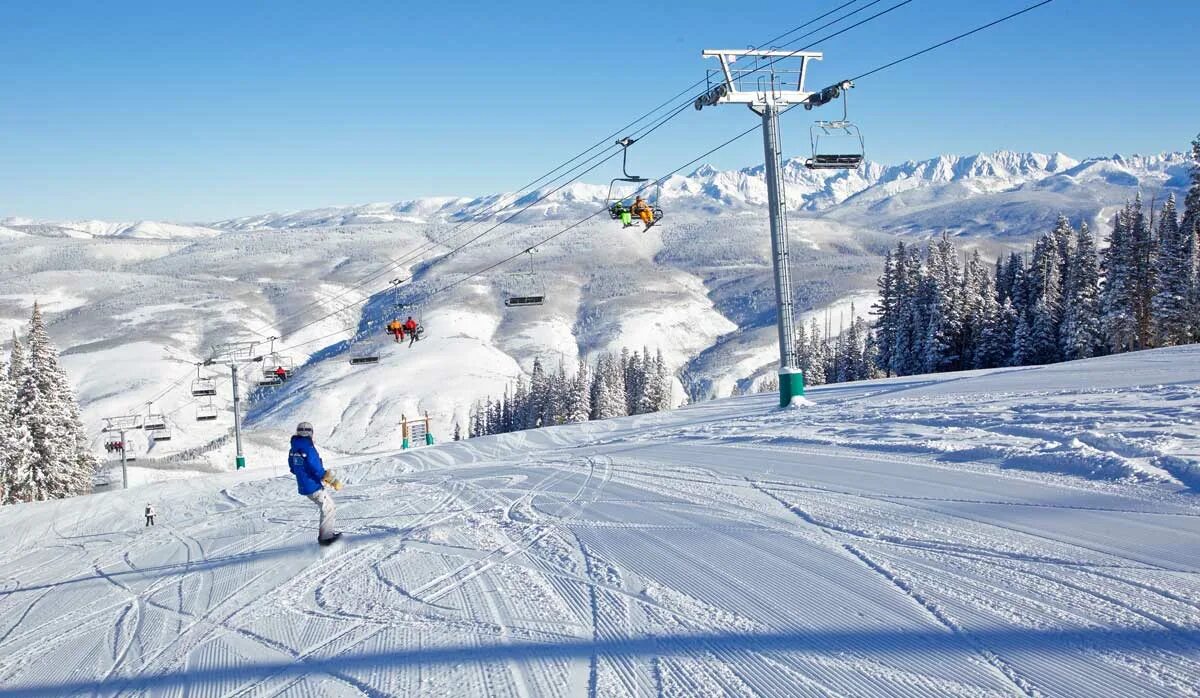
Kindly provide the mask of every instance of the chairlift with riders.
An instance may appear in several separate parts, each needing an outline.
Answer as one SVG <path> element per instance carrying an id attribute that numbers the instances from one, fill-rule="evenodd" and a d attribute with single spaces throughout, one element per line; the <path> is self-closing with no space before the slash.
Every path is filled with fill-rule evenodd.
<path id="1" fill-rule="evenodd" d="M 629 174 L 627 168 L 628 148 L 637 141 L 629 137 L 623 137 L 615 142 L 622 147 L 622 177 L 617 177 L 611 180 L 606 203 L 611 219 L 623 221 L 624 227 L 632 227 L 634 217 L 639 218 L 644 225 L 644 231 L 656 224 L 663 218 L 663 212 L 659 204 L 661 193 L 661 180 L 650 181 L 646 178 Z M 619 186 L 619 183 L 637 185 L 632 193 L 625 194 L 620 192 L 627 187 Z M 648 197 L 641 197 L 642 191 L 647 191 Z M 628 201 L 632 197 L 637 197 L 633 202 Z"/>

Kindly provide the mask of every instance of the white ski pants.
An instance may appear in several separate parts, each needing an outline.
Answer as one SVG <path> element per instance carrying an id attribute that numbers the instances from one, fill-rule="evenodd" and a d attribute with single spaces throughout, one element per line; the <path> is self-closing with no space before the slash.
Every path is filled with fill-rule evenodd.
<path id="1" fill-rule="evenodd" d="M 314 502 L 320 509 L 319 540 L 327 540 L 332 537 L 335 531 L 335 505 L 333 500 L 328 491 L 323 488 L 309 495 L 308 498 Z"/>

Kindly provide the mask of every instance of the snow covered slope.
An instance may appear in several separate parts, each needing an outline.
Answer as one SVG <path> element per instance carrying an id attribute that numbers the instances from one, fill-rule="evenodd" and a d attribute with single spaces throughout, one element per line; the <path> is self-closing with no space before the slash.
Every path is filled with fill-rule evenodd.
<path id="1" fill-rule="evenodd" d="M 771 395 L 707 402 L 673 412 L 489 437 L 402 454 L 378 453 L 338 461 L 348 487 L 336 496 L 346 540 L 326 550 L 315 545 L 315 509 L 286 478 L 248 472 L 201 477 L 83 498 L 0 508 L 0 696 L 91 695 L 632 695 L 1195 696 L 1200 680 L 1200 410 L 1200 346 L 1044 367 L 903 378 L 811 390 L 812 407 L 779 412 Z M 158 526 L 143 529 L 140 510 L 149 501 L 159 510 Z"/>
<path id="2" fill-rule="evenodd" d="M 542 308 L 506 309 L 501 302 L 508 268 L 498 268 L 431 300 L 426 309 L 427 343 L 410 351 L 389 345 L 381 330 L 392 310 L 386 282 L 416 272 L 415 297 L 458 280 L 545 238 L 601 206 L 608 187 L 580 182 L 565 188 L 451 257 L 446 252 L 538 198 L 536 194 L 433 198 L 247 217 L 201 226 L 160 223 L 45 222 L 0 218 L 0 343 L 25 322 L 34 299 L 45 302 L 51 332 L 77 385 L 89 429 L 98 429 L 102 417 L 142 410 L 152 397 L 174 426 L 175 439 L 157 444 L 137 438 L 146 478 L 230 467 L 232 452 L 228 375 L 219 373 L 218 421 L 196 422 L 198 404 L 187 391 L 189 365 L 206 358 L 215 342 L 280 340 L 279 345 L 300 345 L 290 356 L 304 367 L 286 389 L 255 393 L 248 422 L 250 463 L 264 462 L 297 417 L 334 427 L 349 410 L 365 410 L 373 419 L 330 435 L 335 446 L 350 452 L 393 444 L 400 415 L 429 410 L 439 437 L 446 437 L 478 398 L 494 395 L 538 357 L 551 366 L 620 347 L 660 349 L 694 396 L 726 396 L 770 376 L 776 359 L 773 292 L 762 167 L 723 172 L 703 167 L 665 183 L 662 202 L 668 216 L 647 235 L 598 218 L 537 249 L 536 264 L 547 284 L 548 302 Z M 1187 165 L 1179 154 L 1074 160 L 1065 155 L 1000 152 L 887 165 L 871 164 L 854 173 L 812 172 L 793 159 L 786 170 L 791 219 L 794 295 L 799 310 L 837 326 L 869 308 L 883 253 L 899 235 L 922 238 L 950 231 L 965 246 L 999 253 L 1049 229 L 1059 212 L 1094 223 L 1141 190 L 1180 191 Z M 375 367 L 351 372 L 345 360 L 352 337 L 356 347 L 383 352 L 386 359 Z M 383 272 L 369 285 L 360 280 L 424 244 L 428 254 Z M 97 435 L 94 446 L 102 457 L 104 438 Z"/>

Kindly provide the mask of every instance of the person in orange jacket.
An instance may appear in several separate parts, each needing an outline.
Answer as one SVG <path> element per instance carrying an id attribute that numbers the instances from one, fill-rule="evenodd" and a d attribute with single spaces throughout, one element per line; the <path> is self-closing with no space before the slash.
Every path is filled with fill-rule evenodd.
<path id="1" fill-rule="evenodd" d="M 645 225 L 646 230 L 654 223 L 654 215 L 653 210 L 645 200 L 640 195 L 636 197 L 630 211 L 639 217 Z"/>
<path id="2" fill-rule="evenodd" d="M 399 343 L 403 341 L 404 333 L 404 326 L 397 317 L 387 325 L 387 331 L 393 335 L 395 343 Z"/>

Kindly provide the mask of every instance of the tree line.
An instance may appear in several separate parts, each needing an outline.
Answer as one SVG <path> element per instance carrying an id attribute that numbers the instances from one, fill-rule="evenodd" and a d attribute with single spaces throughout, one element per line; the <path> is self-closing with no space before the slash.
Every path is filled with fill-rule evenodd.
<path id="1" fill-rule="evenodd" d="M 561 361 L 555 374 L 547 372 L 539 359 L 535 359 L 528 382 L 523 376 L 506 388 L 503 395 L 496 399 L 490 397 L 476 403 L 470 412 L 469 437 L 503 433 L 558 424 L 573 423 L 667 410 L 671 408 L 673 375 L 668 369 L 659 350 L 653 356 L 646 347 L 641 353 L 623 348 L 619 355 L 604 353 L 598 355 L 592 364 L 581 358 L 573 375 L 568 375 Z M 462 436 L 460 427 L 456 422 L 454 437 L 457 441 Z"/>
<path id="2" fill-rule="evenodd" d="M 946 237 L 928 244 L 923 253 L 915 246 L 901 242 L 885 256 L 884 270 L 879 282 L 880 300 L 874 309 L 877 319 L 869 349 L 876 375 L 905 375 L 976 368 L 1042 364 L 1200 341 L 1200 140 L 1192 142 L 1193 165 L 1182 216 L 1172 194 L 1156 210 L 1155 201 L 1148 208 L 1140 194 L 1118 211 L 1110 223 L 1106 247 L 1102 252 L 1085 222 L 1076 227 L 1061 215 L 1053 230 L 1041 236 L 1027 255 L 1013 252 L 989 267 L 975 250 L 963 264 L 956 246 Z"/>
<path id="3" fill-rule="evenodd" d="M 81 422 L 78 404 L 46 329 L 40 308 L 35 302 L 25 340 L 21 341 L 14 333 L 9 362 L 0 361 L 0 504 L 48 500 L 88 493 L 92 488 L 92 480 L 97 464 L 89 449 L 88 438 Z"/>

